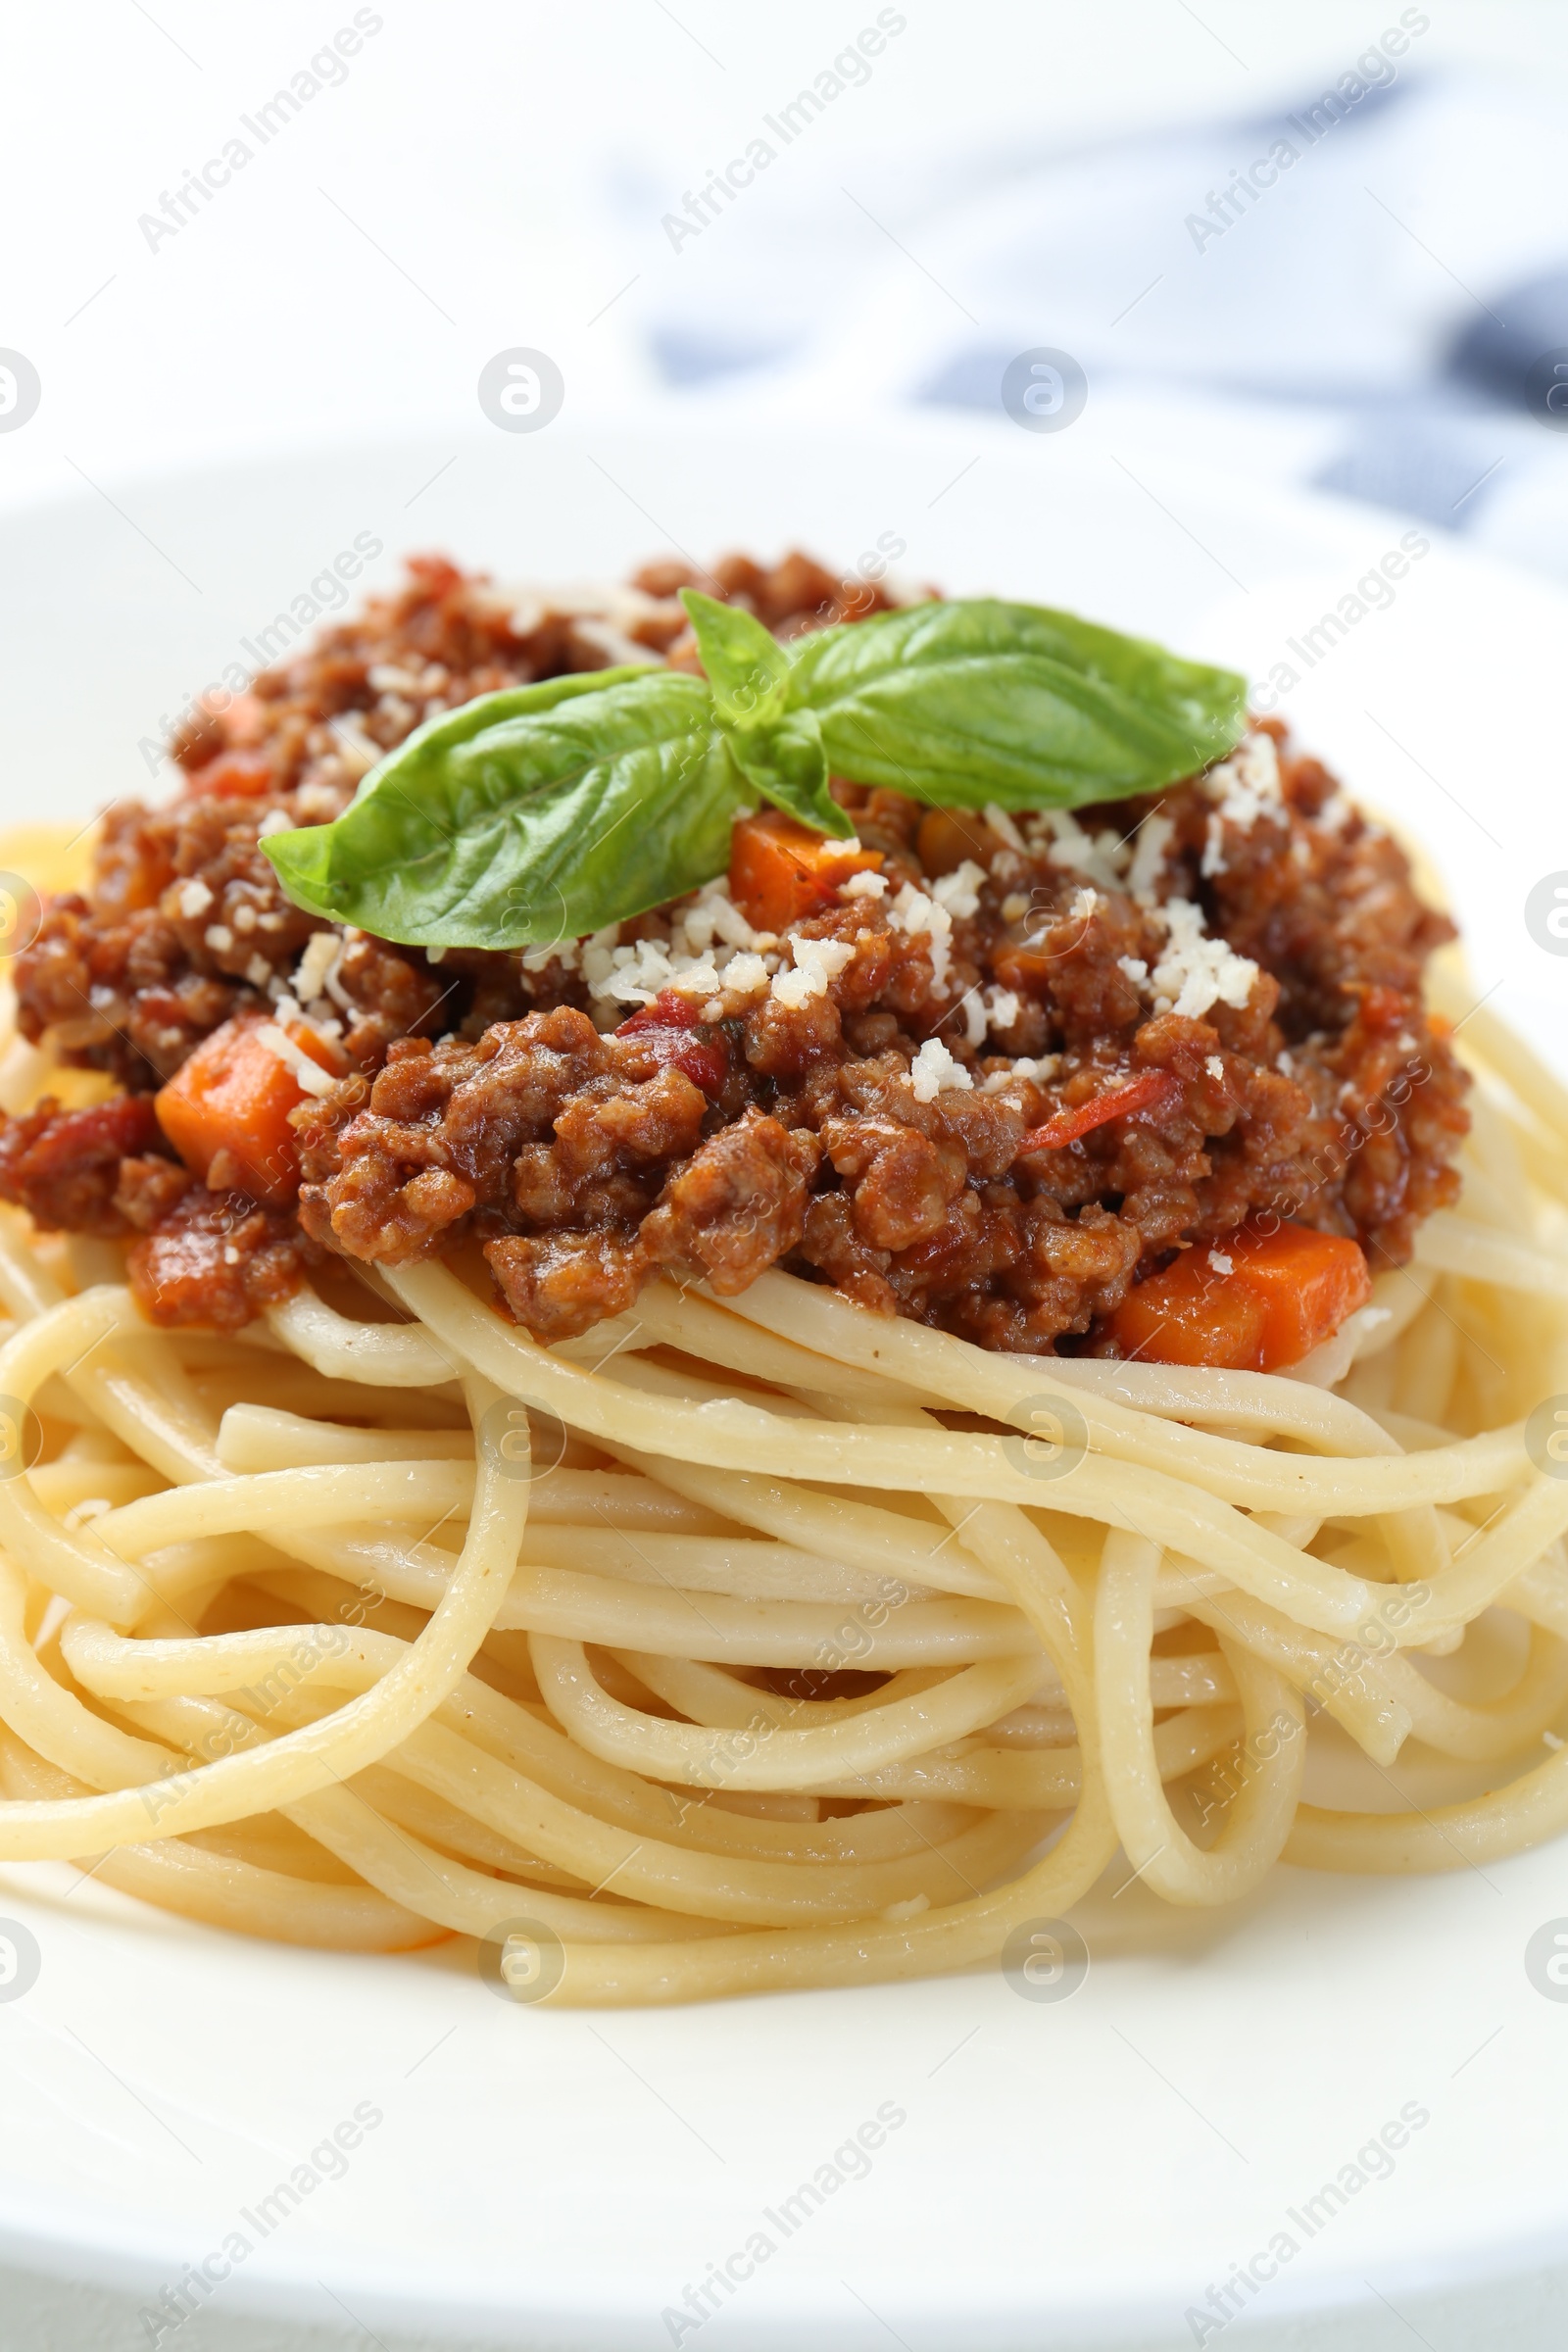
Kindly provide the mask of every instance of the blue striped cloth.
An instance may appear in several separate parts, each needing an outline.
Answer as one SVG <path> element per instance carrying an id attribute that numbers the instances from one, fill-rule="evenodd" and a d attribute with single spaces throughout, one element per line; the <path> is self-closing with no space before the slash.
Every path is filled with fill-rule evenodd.
<path id="1" fill-rule="evenodd" d="M 1554 91 L 1424 64 L 1425 11 L 1406 7 L 1381 37 L 1281 112 L 1103 141 L 1072 154 L 989 153 L 919 159 L 786 158 L 767 197 L 739 200 L 645 296 L 644 333 L 667 382 L 846 410 L 908 404 L 1004 413 L 1003 376 L 1021 354 L 1061 351 L 1079 367 L 1099 428 L 1171 446 L 1260 479 L 1317 485 L 1386 506 L 1568 581 L 1568 175 L 1562 172 L 1568 106 Z"/>

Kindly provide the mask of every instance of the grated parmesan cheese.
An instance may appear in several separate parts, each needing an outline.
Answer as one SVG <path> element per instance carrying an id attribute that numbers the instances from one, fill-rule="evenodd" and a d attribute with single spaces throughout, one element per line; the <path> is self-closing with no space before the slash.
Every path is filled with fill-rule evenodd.
<path id="1" fill-rule="evenodd" d="M 321 1067 L 276 1023 L 268 1022 L 261 1025 L 256 1034 L 259 1042 L 288 1068 L 304 1092 L 318 1098 L 330 1094 L 336 1081 Z"/>
<path id="2" fill-rule="evenodd" d="M 931 885 L 931 896 L 952 917 L 961 920 L 973 916 L 979 908 L 979 888 L 987 879 L 985 869 L 972 859 L 964 859 L 955 871 L 937 878 Z"/>
<path id="3" fill-rule="evenodd" d="M 923 934 L 929 938 L 934 987 L 944 989 L 951 963 L 951 937 L 953 918 L 947 907 L 906 881 L 900 890 L 889 910 L 891 924 L 912 937 Z"/>
<path id="4" fill-rule="evenodd" d="M 327 979 L 335 967 L 342 946 L 342 940 L 334 928 L 314 932 L 308 939 L 293 977 L 293 993 L 302 1004 L 308 1004 L 325 996 Z"/>
<path id="5" fill-rule="evenodd" d="M 756 930 L 730 898 L 723 878 L 706 885 L 672 916 L 668 941 L 647 940 L 620 946 L 618 925 L 611 925 L 574 946 L 572 953 L 588 984 L 590 997 L 606 1006 L 614 1003 L 648 1004 L 666 989 L 703 1000 L 706 1017 L 715 1018 L 760 993 L 778 964 L 776 935 Z M 826 948 L 848 960 L 854 950 L 822 942 L 798 943 L 807 949 Z"/>
<path id="6" fill-rule="evenodd" d="M 214 903 L 214 894 L 206 883 L 199 878 L 191 878 L 181 886 L 178 896 L 178 908 L 182 917 L 193 920 L 203 914 Z"/>
<path id="7" fill-rule="evenodd" d="M 937 1039 L 931 1037 L 922 1045 L 910 1067 L 911 1087 L 916 1102 L 928 1103 L 935 1100 L 938 1094 L 947 1091 L 972 1091 L 973 1081 L 968 1070 L 956 1062 L 948 1048 Z"/>
<path id="8" fill-rule="evenodd" d="M 1119 968 L 1142 990 L 1148 990 L 1157 1014 L 1172 1011 L 1182 1017 L 1199 1018 L 1217 1002 L 1239 1008 L 1247 1004 L 1259 970 L 1256 963 L 1236 954 L 1223 939 L 1207 936 L 1203 910 L 1193 902 L 1177 899 L 1150 908 L 1151 919 L 1166 932 L 1166 948 L 1152 969 L 1142 958 L 1119 957 Z"/>
<path id="9" fill-rule="evenodd" d="M 1015 853 L 1024 854 L 1026 849 L 1025 841 L 1012 816 L 995 801 L 985 805 L 983 812 L 987 825 Z"/>
<path id="10" fill-rule="evenodd" d="M 1015 992 L 994 985 L 982 989 L 979 985 L 969 990 L 959 1004 L 965 1019 L 966 1043 L 976 1051 L 983 1043 L 990 1029 L 1006 1030 L 1017 1020 L 1021 1008 L 1020 1000 Z"/>
<path id="11" fill-rule="evenodd" d="M 538 972 L 554 961 L 568 973 L 577 971 L 579 963 L 579 942 L 566 938 L 552 945 L 535 946 L 525 950 L 522 956 L 522 969 L 528 973 Z"/>
<path id="12" fill-rule="evenodd" d="M 839 895 L 846 899 L 882 899 L 888 888 L 887 877 L 880 872 L 869 870 L 860 870 L 840 887 Z"/>
<path id="13" fill-rule="evenodd" d="M 853 959 L 856 951 L 851 943 L 796 937 L 790 941 L 795 968 L 779 973 L 772 981 L 771 994 L 774 1000 L 792 1009 L 800 1009 L 808 1002 L 826 997 L 830 980 L 838 976 Z"/>
<path id="14" fill-rule="evenodd" d="M 583 973 L 589 983 L 591 996 L 602 997 L 610 993 L 604 985 L 612 969 L 612 952 L 618 940 L 619 924 L 612 924 L 587 937 L 580 945 L 580 962 Z"/>
<path id="15" fill-rule="evenodd" d="M 1037 843 L 1047 847 L 1051 863 L 1085 873 L 1107 892 L 1119 888 L 1130 856 L 1126 846 L 1107 828 L 1093 837 L 1084 830 L 1071 810 L 1056 808 L 1044 810 L 1031 827 Z"/>
<path id="16" fill-rule="evenodd" d="M 1280 814 L 1281 799 L 1277 750 L 1272 736 L 1261 732 L 1247 735 L 1226 760 L 1218 763 L 1201 779 L 1204 793 L 1219 804 L 1220 818 L 1249 832 L 1260 814 Z"/>
<path id="17" fill-rule="evenodd" d="M 984 1080 L 980 1091 L 987 1094 L 999 1094 L 1022 1080 L 1049 1082 L 1057 1076 L 1062 1058 L 1059 1053 L 1032 1058 L 1027 1056 L 1015 1057 L 1007 1070 L 992 1072 Z"/>
<path id="18" fill-rule="evenodd" d="M 1135 901 L 1145 905 L 1152 902 L 1154 884 L 1162 868 L 1167 848 L 1176 831 L 1174 820 L 1155 811 L 1150 814 L 1141 825 L 1135 838 L 1135 846 L 1126 878 L 1126 888 Z"/>
<path id="19" fill-rule="evenodd" d="M 761 955 L 741 953 L 734 956 L 725 965 L 723 976 L 726 995 L 741 999 L 758 995 L 768 986 L 768 967 Z"/>

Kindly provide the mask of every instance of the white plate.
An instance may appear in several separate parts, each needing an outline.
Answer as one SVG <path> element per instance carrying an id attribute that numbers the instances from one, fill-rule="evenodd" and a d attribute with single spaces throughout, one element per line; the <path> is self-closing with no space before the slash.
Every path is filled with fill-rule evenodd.
<path id="1" fill-rule="evenodd" d="M 250 2242 L 175 2345 L 428 2341 L 636 2351 L 670 2344 L 939 2352 L 1198 2341 L 1188 2311 L 1286 2230 L 1299 2247 L 1250 2301 L 1239 2333 L 1315 2344 L 1333 2313 L 1342 2346 L 1406 2343 L 1555 2345 L 1553 2289 L 1524 2277 L 1568 2262 L 1560 2181 L 1568 2114 L 1568 2006 L 1538 1994 L 1523 1968 L 1527 1938 L 1568 1909 L 1568 1848 L 1443 1878 L 1386 1883 L 1280 1871 L 1258 1900 L 1219 1914 L 1174 1914 L 1115 1870 L 1080 1918 L 1094 1966 L 1068 2001 L 1024 1999 L 997 1975 L 645 2013 L 558 2013 L 502 2005 L 456 1943 L 419 1959 L 352 1959 L 283 1950 L 185 1926 L 50 1867 L 0 1873 L 0 1910 L 37 1936 L 42 1970 L 26 1997 L 0 2003 L 0 2251 L 17 2267 L 0 2293 L 7 2346 L 57 2343 L 71 2312 L 98 2343 L 152 2341 L 135 2313 L 238 2231 Z M 968 423 L 864 434 L 786 434 L 661 419 L 622 432 L 368 448 L 142 484 L 0 520 L 0 660 L 7 673 L 0 819 L 77 812 L 149 784 L 138 747 L 364 531 L 389 551 L 437 546 L 515 577 L 611 575 L 645 554 L 801 544 L 848 564 L 892 532 L 906 576 L 1052 601 L 1263 673 L 1398 542 L 1403 524 L 1348 507 L 1266 499 L 1093 449 Z M 1434 545 L 1281 705 L 1349 784 L 1424 836 L 1466 922 L 1481 989 L 1553 1049 L 1565 971 L 1525 933 L 1526 891 L 1567 858 L 1557 680 L 1568 616 L 1563 597 Z M 348 2162 L 265 2237 L 246 2216 L 364 2102 L 382 2116 Z M 905 2116 L 871 2162 L 788 2233 L 768 2217 L 889 2101 Z M 1411 2102 L 1431 2120 L 1311 2237 L 1292 2216 Z M 698 2329 L 662 2316 L 761 2230 L 775 2248 Z M 106 2289 L 26 2284 L 23 2271 Z"/>

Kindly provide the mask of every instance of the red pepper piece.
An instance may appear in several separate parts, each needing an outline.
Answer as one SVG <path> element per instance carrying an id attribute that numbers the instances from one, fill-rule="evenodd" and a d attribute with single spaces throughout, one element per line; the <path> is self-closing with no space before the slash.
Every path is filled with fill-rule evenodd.
<path id="1" fill-rule="evenodd" d="M 1048 1149 L 1062 1149 L 1102 1124 L 1143 1111 L 1171 1109 L 1180 1096 L 1181 1081 L 1169 1072 L 1153 1070 L 1142 1073 L 1122 1088 L 1106 1090 L 1084 1104 L 1061 1110 L 1020 1141 L 1019 1153 Z"/>

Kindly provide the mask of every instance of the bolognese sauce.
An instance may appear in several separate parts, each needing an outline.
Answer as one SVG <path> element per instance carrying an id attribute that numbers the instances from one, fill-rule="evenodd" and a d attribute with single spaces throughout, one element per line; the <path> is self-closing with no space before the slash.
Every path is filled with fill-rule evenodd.
<path id="1" fill-rule="evenodd" d="M 661 1268 L 735 1296 L 774 1264 L 996 1349 L 1159 1353 L 1154 1303 L 1189 1294 L 1198 1252 L 1260 1296 L 1259 1237 L 1278 1224 L 1324 1239 L 1311 1273 L 1337 1316 L 1365 1296 L 1365 1269 L 1405 1262 L 1420 1219 L 1456 1199 L 1466 1077 L 1422 1004 L 1422 966 L 1452 927 L 1417 897 L 1403 853 L 1273 720 L 1260 720 L 1223 762 L 1157 795 L 1071 811 L 961 810 L 835 781 L 855 841 L 830 841 L 768 811 L 739 821 L 727 878 L 591 938 L 510 952 L 414 949 L 322 921 L 290 904 L 259 844 L 271 831 L 332 821 L 373 762 L 429 716 L 495 688 L 648 658 L 696 666 L 675 564 L 651 566 L 622 591 L 520 607 L 487 581 L 434 559 L 221 710 L 203 709 L 172 745 L 184 785 L 166 807 L 120 804 L 107 816 L 88 888 L 54 899 L 16 970 L 20 1030 L 62 1063 L 103 1071 L 119 1091 L 84 1109 L 46 1101 L 0 1127 L 0 1193 L 46 1228 L 128 1238 L 134 1294 L 155 1323 L 236 1329 L 332 1259 L 372 1267 L 477 1250 L 505 1311 L 542 1341 L 571 1338 L 627 1307 Z M 796 555 L 768 570 L 738 557 L 715 567 L 721 590 L 783 637 L 887 607 Z M 1218 1361 L 1289 1361 L 1275 1305 Z"/>

